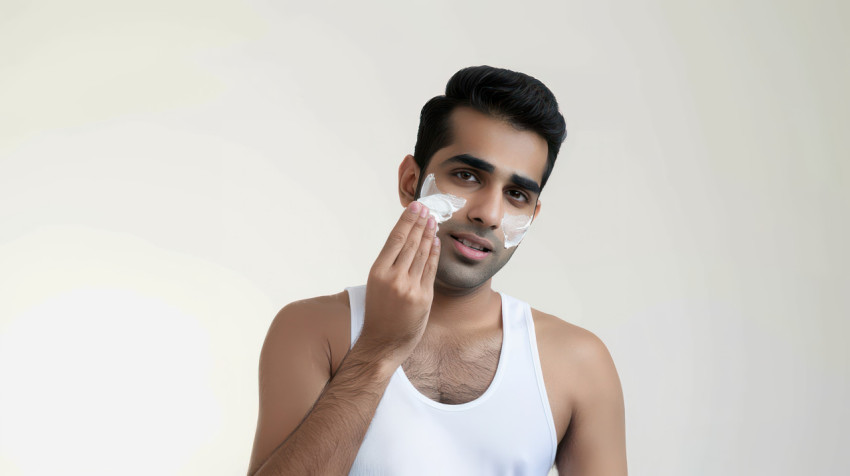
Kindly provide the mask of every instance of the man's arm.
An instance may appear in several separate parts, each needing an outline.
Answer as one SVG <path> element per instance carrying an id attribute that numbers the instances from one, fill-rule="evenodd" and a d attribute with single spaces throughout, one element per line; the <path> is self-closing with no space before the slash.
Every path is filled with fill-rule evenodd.
<path id="1" fill-rule="evenodd" d="M 393 370 L 367 349 L 355 347 L 346 356 L 333 379 L 327 384 L 312 408 L 308 406 L 306 415 L 300 422 L 292 419 L 296 415 L 304 415 L 304 411 L 294 411 L 295 407 L 303 404 L 304 398 L 297 398 L 297 394 L 306 392 L 294 387 L 290 391 L 293 396 L 285 396 L 283 401 L 267 401 L 265 405 L 261 404 L 261 414 L 250 475 L 345 474 L 349 470 Z M 275 420 L 281 425 L 276 428 L 269 428 L 268 433 L 276 434 L 278 439 L 262 438 L 260 427 L 272 425 Z M 307 361 L 279 362 L 280 366 L 310 365 Z M 265 409 L 271 407 L 271 412 L 280 413 L 276 419 L 262 413 Z M 269 457 L 259 456 L 263 452 Z M 278 446 L 269 448 L 270 444 Z"/>
<path id="2" fill-rule="evenodd" d="M 414 202 L 402 215 L 369 273 L 364 324 L 360 337 L 316 400 L 315 395 L 329 375 L 327 360 L 315 355 L 323 337 L 312 331 L 316 327 L 305 324 L 305 316 L 292 309 L 284 309 L 275 321 L 280 321 L 281 327 L 272 326 L 261 356 L 260 373 L 260 415 L 249 474 L 261 475 L 345 474 L 349 471 L 379 402 L 392 374 L 415 347 L 424 331 L 433 297 L 433 284 L 439 257 L 439 240 L 435 239 L 435 223 L 421 204 Z M 311 409 L 307 403 L 315 399 Z"/>
<path id="3" fill-rule="evenodd" d="M 289 304 L 278 313 L 270 327 L 260 355 L 259 376 L 259 415 L 254 443 L 248 474 L 254 474 L 260 467 L 305 418 L 328 385 L 334 370 L 338 375 L 342 369 L 340 357 L 333 358 L 340 349 L 340 331 L 340 324 L 348 324 L 348 309 L 343 300 L 348 298 L 344 294 L 315 298 Z M 344 339 L 349 339 L 346 331 Z"/>
<path id="4" fill-rule="evenodd" d="M 576 362 L 578 388 L 568 430 L 558 447 L 556 466 L 561 476 L 623 476 L 627 475 L 625 436 L 625 421 L 623 395 L 618 375 L 609 352 L 600 339 L 588 332 L 575 347 L 572 356 Z"/>

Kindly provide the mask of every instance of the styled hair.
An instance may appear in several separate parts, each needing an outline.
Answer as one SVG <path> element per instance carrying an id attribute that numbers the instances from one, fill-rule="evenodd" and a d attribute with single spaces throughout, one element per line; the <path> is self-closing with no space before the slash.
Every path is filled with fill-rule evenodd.
<path id="1" fill-rule="evenodd" d="M 533 77 L 519 72 L 483 65 L 464 68 L 453 75 L 447 83 L 445 94 L 430 99 L 422 108 L 414 155 L 415 161 L 423 172 L 433 156 L 438 150 L 451 144 L 453 140 L 450 118 L 452 112 L 459 106 L 466 106 L 510 124 L 519 130 L 531 130 L 546 140 L 548 146 L 547 165 L 542 178 L 541 188 L 545 185 L 553 167 L 562 143 L 566 137 L 566 123 L 560 112 L 555 96 L 542 82 Z"/>

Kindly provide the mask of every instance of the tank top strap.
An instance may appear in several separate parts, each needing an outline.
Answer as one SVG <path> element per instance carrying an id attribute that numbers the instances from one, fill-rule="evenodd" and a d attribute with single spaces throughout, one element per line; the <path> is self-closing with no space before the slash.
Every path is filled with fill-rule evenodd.
<path id="1" fill-rule="evenodd" d="M 349 298 L 351 322 L 350 333 L 350 347 L 353 347 L 361 332 L 364 323 L 365 309 L 365 303 L 366 285 L 361 285 L 344 288 L 348 293 Z"/>
<path id="2" fill-rule="evenodd" d="M 509 322 L 513 328 L 517 326 L 524 329 L 527 325 L 526 316 L 528 313 L 528 304 L 507 294 L 500 292 L 502 299 L 502 304 L 503 320 Z"/>

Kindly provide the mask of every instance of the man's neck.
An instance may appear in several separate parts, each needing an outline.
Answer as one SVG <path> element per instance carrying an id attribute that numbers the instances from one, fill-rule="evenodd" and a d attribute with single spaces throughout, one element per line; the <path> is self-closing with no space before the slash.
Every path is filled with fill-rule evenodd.
<path id="1" fill-rule="evenodd" d="M 429 317 L 428 328 L 433 329 L 439 328 L 445 331 L 465 332 L 481 330 L 501 325 L 501 296 L 491 289 L 491 279 L 477 288 L 467 293 L 462 294 L 445 292 L 436 287 Z"/>

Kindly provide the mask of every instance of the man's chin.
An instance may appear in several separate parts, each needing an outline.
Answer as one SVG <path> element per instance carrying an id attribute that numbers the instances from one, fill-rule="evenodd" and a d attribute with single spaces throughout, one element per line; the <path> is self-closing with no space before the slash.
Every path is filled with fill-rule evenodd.
<path id="1" fill-rule="evenodd" d="M 479 290 L 482 286 L 486 286 L 489 280 L 485 280 L 484 282 L 474 285 L 471 283 L 459 283 L 450 281 L 446 282 L 438 278 L 435 280 L 434 287 L 435 293 L 447 296 L 464 296 L 472 294 Z"/>
<path id="2" fill-rule="evenodd" d="M 482 269 L 470 269 L 458 264 L 443 266 L 442 264 L 438 269 L 435 280 L 435 288 L 446 294 L 468 294 L 487 284 L 498 269 L 492 272 Z"/>

